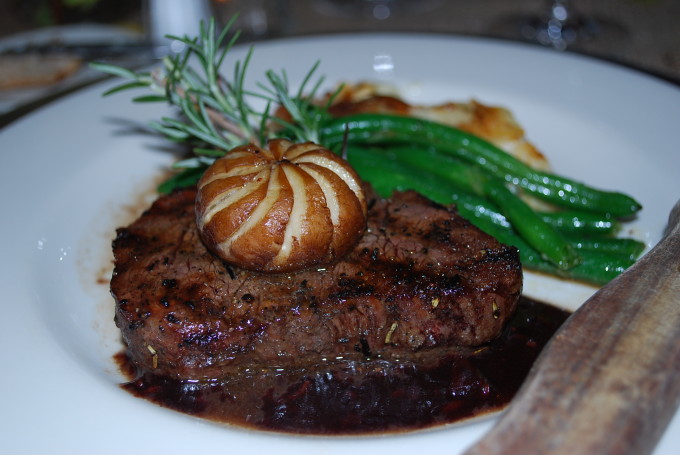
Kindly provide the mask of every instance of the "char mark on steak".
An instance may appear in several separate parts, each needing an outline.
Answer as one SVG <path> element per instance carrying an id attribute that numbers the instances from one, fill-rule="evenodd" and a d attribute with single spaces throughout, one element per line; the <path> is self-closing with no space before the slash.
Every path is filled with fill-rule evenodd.
<path id="1" fill-rule="evenodd" d="M 296 368 L 336 359 L 359 359 L 365 357 L 411 360 L 434 348 L 479 345 L 497 336 L 517 305 L 522 286 L 522 273 L 517 250 L 499 243 L 470 224 L 452 208 L 438 205 L 413 192 L 395 193 L 390 199 L 371 198 L 367 231 L 353 251 L 332 266 L 290 274 L 268 275 L 231 268 L 207 251 L 198 236 L 194 216 L 195 190 L 187 189 L 160 198 L 131 226 L 119 229 L 113 243 L 115 268 L 110 287 L 116 302 L 115 317 L 133 362 L 143 370 L 185 379 L 217 378 L 247 368 Z"/>

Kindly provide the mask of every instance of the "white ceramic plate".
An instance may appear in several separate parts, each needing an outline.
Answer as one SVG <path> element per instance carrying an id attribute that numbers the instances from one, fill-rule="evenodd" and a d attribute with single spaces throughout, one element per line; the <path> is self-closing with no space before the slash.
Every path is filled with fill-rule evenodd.
<path id="1" fill-rule="evenodd" d="M 122 378 L 111 358 L 121 347 L 112 319 L 113 308 L 107 285 L 110 271 L 110 243 L 116 226 L 126 223 L 144 206 L 159 173 L 173 160 L 164 141 L 142 133 L 135 127 L 168 112 L 160 105 L 133 105 L 128 94 L 102 99 L 107 84 L 83 91 L 30 115 L 0 132 L 0 183 L 2 226 L 0 269 L 4 317 L 0 334 L 4 351 L 0 381 L 3 396 L 0 446 L 3 453 L 188 453 L 257 453 L 354 454 L 371 453 L 410 454 L 437 449 L 458 453 L 489 429 L 494 419 L 399 436 L 352 438 L 301 437 L 262 433 L 225 427 L 169 411 L 133 397 L 117 387 Z M 680 91 L 677 87 L 636 72 L 602 62 L 528 46 L 476 39 L 405 35 L 362 35 L 288 40 L 258 44 L 249 74 L 258 79 L 267 68 L 286 68 L 292 80 L 298 80 L 319 57 L 328 82 L 378 80 L 396 84 L 409 100 L 424 102 L 474 99 L 511 108 L 529 135 L 561 173 L 605 187 L 629 192 L 645 206 L 631 233 L 652 244 L 659 240 L 668 212 L 680 192 L 678 148 L 679 141 Z M 526 293 L 574 308 L 594 291 L 590 288 L 527 276 Z M 658 455 L 676 453 L 680 445 L 680 418 L 676 418 L 657 450 Z"/>

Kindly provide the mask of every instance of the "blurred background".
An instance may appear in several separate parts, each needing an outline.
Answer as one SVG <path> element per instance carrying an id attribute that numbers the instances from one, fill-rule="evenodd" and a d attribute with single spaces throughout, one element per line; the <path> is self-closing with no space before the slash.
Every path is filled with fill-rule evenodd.
<path id="1" fill-rule="evenodd" d="M 551 48 L 558 52 L 578 52 L 609 60 L 645 71 L 675 83 L 680 82 L 680 0 L 314 0 L 0 0 L 0 115 L 10 112 L 44 97 L 62 93 L 93 79 L 84 64 L 89 60 L 111 60 L 118 64 L 136 66 L 173 49 L 161 46 L 160 37 L 167 33 L 195 33 L 199 19 L 213 15 L 224 21 L 238 10 L 240 17 L 238 26 L 244 31 L 242 42 L 293 36 L 310 36 L 327 33 L 376 32 L 417 32 L 477 36 L 526 42 Z"/>

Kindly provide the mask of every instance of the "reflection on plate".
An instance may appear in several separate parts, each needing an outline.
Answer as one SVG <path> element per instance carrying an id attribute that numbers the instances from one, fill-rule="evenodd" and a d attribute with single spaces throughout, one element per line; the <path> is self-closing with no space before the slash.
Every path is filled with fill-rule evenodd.
<path id="1" fill-rule="evenodd" d="M 110 271 L 110 243 L 115 227 L 128 221 L 146 205 L 143 196 L 151 197 L 155 177 L 173 160 L 164 140 L 142 133 L 138 126 L 167 112 L 163 105 L 134 105 L 127 94 L 101 99 L 105 86 L 96 86 L 49 106 L 11 125 L 0 134 L 3 247 L 0 265 L 6 322 L 2 335 L 6 349 L 1 386 L 5 393 L 2 446 L 9 452 L 118 453 L 120 445 L 140 451 L 171 452 L 213 450 L 289 453 L 379 453 L 403 454 L 432 449 L 446 449 L 447 453 L 459 453 L 492 426 L 492 419 L 400 436 L 352 438 L 299 437 L 260 433 L 216 425 L 163 409 L 129 395 L 116 386 L 122 380 L 111 358 L 121 347 L 113 321 L 107 282 Z M 422 102 L 474 99 L 511 108 L 529 137 L 547 154 L 558 172 L 607 188 L 625 190 L 643 203 L 644 211 L 631 226 L 632 234 L 652 244 L 659 240 L 669 210 L 680 192 L 675 148 L 679 142 L 676 119 L 680 117 L 680 90 L 671 85 L 609 64 L 529 46 L 484 40 L 407 35 L 361 35 L 287 40 L 258 44 L 249 71 L 255 80 L 269 68 L 286 68 L 292 81 L 298 81 L 319 57 L 329 84 L 343 80 L 382 80 L 397 85 L 407 99 Z M 529 275 L 526 281 L 527 294 L 573 308 L 594 292 L 592 288 Z M 675 454 L 680 442 L 680 419 L 675 419 L 656 454 Z"/>

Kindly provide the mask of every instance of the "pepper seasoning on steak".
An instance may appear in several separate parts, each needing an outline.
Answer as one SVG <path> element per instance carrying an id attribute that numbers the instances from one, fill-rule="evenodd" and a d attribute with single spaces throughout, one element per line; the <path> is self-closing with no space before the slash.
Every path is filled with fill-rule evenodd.
<path id="1" fill-rule="evenodd" d="M 198 237 L 194 213 L 195 190 L 191 189 L 160 197 L 137 221 L 119 231 L 113 243 L 115 266 L 110 288 L 116 301 L 115 320 L 121 330 L 132 361 L 142 370 L 181 379 L 219 378 L 249 368 L 298 368 L 338 359 L 377 358 L 411 360 L 434 348 L 480 345 L 496 337 L 516 307 L 522 288 L 522 272 L 517 249 L 501 244 L 458 215 L 454 208 L 438 205 L 413 192 L 396 193 L 387 200 L 370 195 L 367 230 L 352 252 L 326 267 L 285 274 L 264 274 L 231 267 L 210 253 Z"/>

